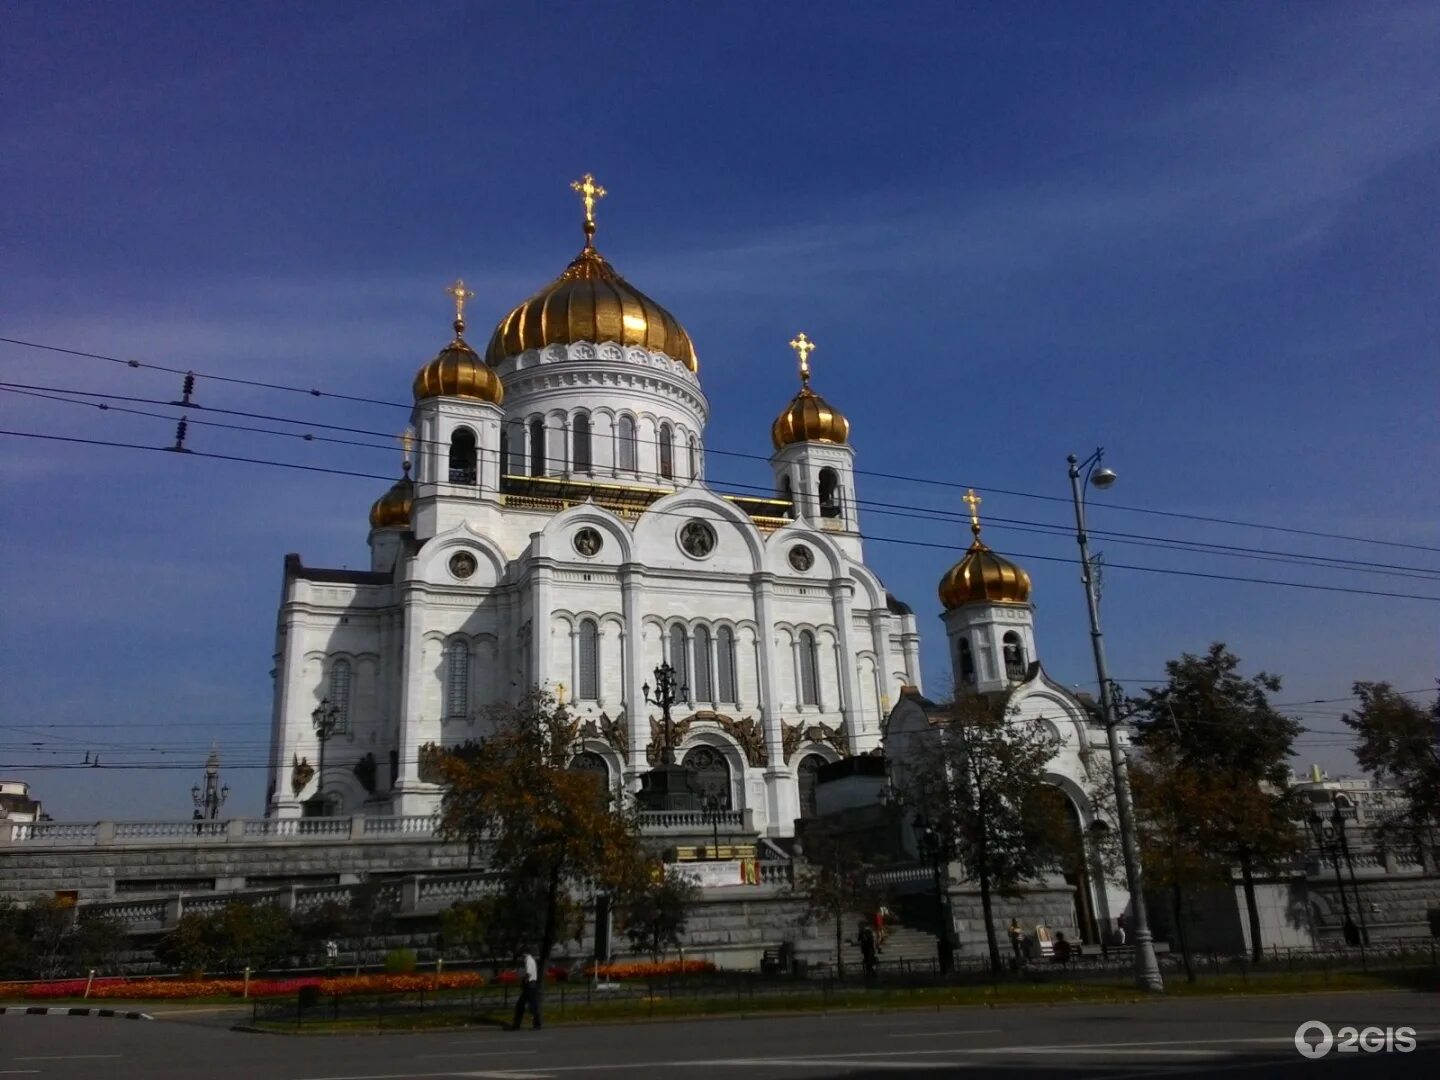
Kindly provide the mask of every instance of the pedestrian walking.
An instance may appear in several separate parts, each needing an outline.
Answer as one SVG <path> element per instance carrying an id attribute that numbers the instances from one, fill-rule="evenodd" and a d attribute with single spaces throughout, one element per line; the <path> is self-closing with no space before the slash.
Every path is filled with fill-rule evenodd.
<path id="1" fill-rule="evenodd" d="M 860 921 L 858 929 L 858 944 L 861 952 L 865 983 L 870 984 L 876 982 L 877 968 L 877 945 L 876 936 L 871 926 L 864 921 Z"/>
<path id="2" fill-rule="evenodd" d="M 527 950 L 523 954 L 517 970 L 520 985 L 511 1030 L 519 1030 L 527 1006 L 531 1014 L 532 1029 L 540 1029 L 542 1025 L 540 994 L 537 963 L 533 955 Z"/>

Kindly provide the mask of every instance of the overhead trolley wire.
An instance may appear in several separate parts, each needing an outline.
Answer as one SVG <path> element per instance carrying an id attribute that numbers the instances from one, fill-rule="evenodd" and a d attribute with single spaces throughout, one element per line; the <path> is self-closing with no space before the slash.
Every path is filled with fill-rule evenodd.
<path id="1" fill-rule="evenodd" d="M 404 403 L 232 376 L 214 374 L 8 337 L 0 335 L 0 342 L 18 346 L 78 357 L 96 359 L 122 365 L 132 369 L 145 369 L 282 392 L 298 393 L 317 398 L 322 397 L 411 411 L 414 403 Z M 1440 547 L 1271 524 L 1112 503 L 1106 503 L 1106 509 L 1243 528 L 1274 531 L 1311 537 L 1440 553 Z M 940 479 L 905 475 L 865 469 L 854 469 L 855 474 L 905 482 L 963 490 L 972 487 L 981 487 L 996 494 L 1068 504 L 1071 500 L 1065 497 Z M 765 455 L 706 447 L 706 453 L 770 461 Z"/>

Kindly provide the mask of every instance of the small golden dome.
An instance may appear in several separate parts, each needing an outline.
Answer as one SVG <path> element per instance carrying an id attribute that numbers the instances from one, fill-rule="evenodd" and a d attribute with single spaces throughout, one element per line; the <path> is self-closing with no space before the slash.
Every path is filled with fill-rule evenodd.
<path id="1" fill-rule="evenodd" d="M 587 240 L 586 246 L 560 276 L 514 309 L 498 324 L 487 347 L 486 360 L 491 365 L 530 349 L 541 349 L 551 344 L 584 341 L 594 343 L 609 342 L 643 347 L 681 362 L 692 372 L 698 371 L 698 362 L 692 341 L 678 321 L 660 305 L 627 283 Z"/>
<path id="2" fill-rule="evenodd" d="M 421 368 L 414 379 L 413 394 L 416 400 L 439 396 L 461 397 L 480 400 L 499 405 L 503 402 L 504 390 L 499 376 L 463 339 L 464 321 L 457 319 L 455 323 L 455 338 L 436 357 Z"/>
<path id="3" fill-rule="evenodd" d="M 788 445 L 804 441 L 817 441 L 843 445 L 847 443 L 850 427 L 848 419 L 806 385 L 794 398 L 789 405 L 777 418 L 772 426 L 772 441 L 777 451 Z"/>
<path id="4" fill-rule="evenodd" d="M 369 513 L 370 526 L 374 529 L 393 527 L 409 528 L 413 496 L 413 484 L 409 476 L 409 466 L 408 461 L 405 465 L 405 475 L 399 480 L 379 499 L 372 506 Z"/>
<path id="5" fill-rule="evenodd" d="M 945 574 L 938 587 L 939 598 L 946 611 L 976 603 L 1001 604 L 1027 604 L 1031 593 L 1031 579 L 1024 569 L 990 550 L 980 539 L 981 530 L 978 507 L 982 500 L 972 489 L 963 498 L 970 510 L 973 541 L 965 556 Z"/>

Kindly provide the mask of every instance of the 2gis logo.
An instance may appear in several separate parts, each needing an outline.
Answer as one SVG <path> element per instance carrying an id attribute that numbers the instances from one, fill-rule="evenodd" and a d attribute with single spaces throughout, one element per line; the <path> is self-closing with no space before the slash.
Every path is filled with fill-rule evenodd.
<path id="1" fill-rule="evenodd" d="M 1332 1050 L 1338 1053 L 1351 1053 L 1410 1052 L 1416 1048 L 1415 1029 L 1407 1026 L 1389 1027 L 1369 1026 L 1365 1027 L 1343 1026 L 1335 1030 L 1323 1021 L 1309 1019 L 1297 1028 L 1294 1038 L 1296 1050 L 1305 1058 L 1318 1059 L 1327 1056 Z"/>

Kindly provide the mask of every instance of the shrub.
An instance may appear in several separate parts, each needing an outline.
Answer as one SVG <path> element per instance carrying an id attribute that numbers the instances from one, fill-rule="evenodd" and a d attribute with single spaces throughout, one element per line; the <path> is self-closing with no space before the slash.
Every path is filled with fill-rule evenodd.
<path id="1" fill-rule="evenodd" d="M 387 974 L 412 974 L 415 970 L 417 960 L 415 950 L 407 948 L 391 949 L 385 956 L 384 966 Z"/>

